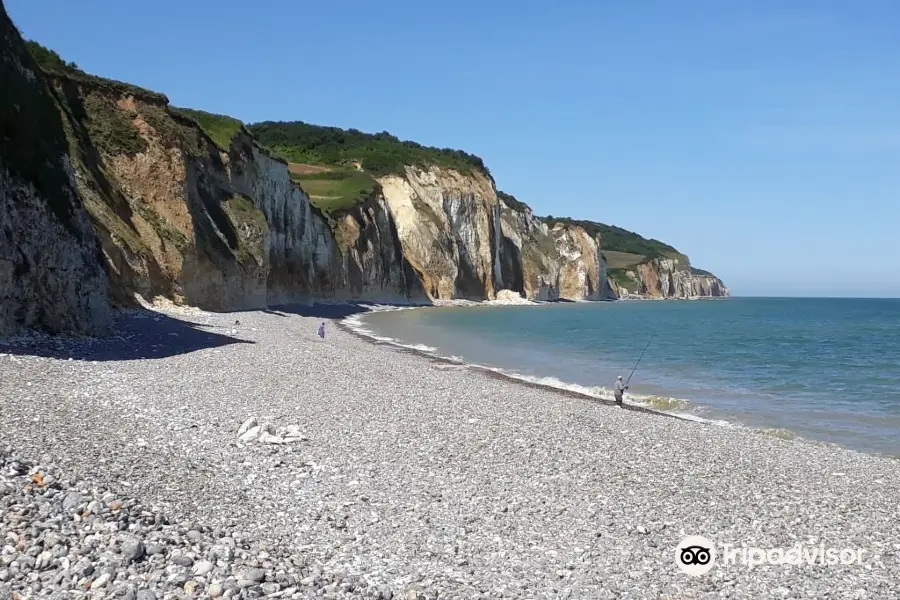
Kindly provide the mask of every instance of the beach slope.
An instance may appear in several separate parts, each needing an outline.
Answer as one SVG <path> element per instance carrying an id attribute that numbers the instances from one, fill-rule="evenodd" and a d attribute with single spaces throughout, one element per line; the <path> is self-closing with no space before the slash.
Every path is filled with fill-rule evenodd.
<path id="1" fill-rule="evenodd" d="M 896 521 L 900 464 L 894 460 L 623 409 L 520 384 L 367 341 L 328 322 L 324 342 L 315 333 L 321 319 L 337 315 L 307 308 L 216 314 L 184 309 L 128 313 L 119 319 L 119 336 L 105 341 L 68 341 L 46 338 L 7 340 L 0 349 L 0 508 L 0 590 L 35 596 L 76 589 L 101 597 L 120 592 L 129 598 L 214 597 L 438 598 L 887 598 L 900 596 L 900 535 Z M 707 574 L 693 578 L 675 567 L 675 547 L 688 535 L 704 535 L 716 544 L 764 548 L 863 548 L 862 564 L 763 566 L 718 562 Z M 237 434 L 250 417 L 260 425 L 259 435 Z"/>

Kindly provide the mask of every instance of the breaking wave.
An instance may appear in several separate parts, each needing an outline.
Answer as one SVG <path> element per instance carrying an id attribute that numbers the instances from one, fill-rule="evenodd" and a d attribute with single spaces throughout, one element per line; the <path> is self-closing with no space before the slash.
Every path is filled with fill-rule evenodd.
<path id="1" fill-rule="evenodd" d="M 554 377 L 543 377 L 527 375 L 511 370 L 482 364 L 466 362 L 462 357 L 440 355 L 437 348 L 422 344 L 408 344 L 388 336 L 380 335 L 367 327 L 364 319 L 365 315 L 374 312 L 388 312 L 421 308 L 417 306 L 373 306 L 369 312 L 350 315 L 342 320 L 342 325 L 359 335 L 380 343 L 418 352 L 445 361 L 434 368 L 441 370 L 474 370 L 489 371 L 510 380 L 574 393 L 587 397 L 607 401 L 614 401 L 613 391 L 602 386 L 588 386 L 567 382 Z M 629 394 L 626 397 L 625 403 L 655 412 L 666 414 L 687 420 L 731 427 L 736 425 L 726 421 L 705 418 L 697 414 L 703 408 L 686 399 L 656 395 Z"/>

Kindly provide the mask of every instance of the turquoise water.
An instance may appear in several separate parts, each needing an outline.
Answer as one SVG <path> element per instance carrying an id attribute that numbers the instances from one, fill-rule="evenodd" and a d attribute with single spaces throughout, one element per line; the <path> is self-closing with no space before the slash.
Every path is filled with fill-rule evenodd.
<path id="1" fill-rule="evenodd" d="M 590 388 L 595 393 L 610 389 L 618 373 L 627 378 L 647 341 L 653 339 L 630 384 L 635 401 L 677 412 L 759 428 L 784 437 L 796 436 L 838 444 L 869 452 L 900 456 L 900 299 L 784 299 L 736 298 L 719 301 L 637 301 L 516 306 L 445 307 L 367 314 L 362 321 L 369 330 L 406 344 L 424 344 L 441 354 L 535 378 Z"/>

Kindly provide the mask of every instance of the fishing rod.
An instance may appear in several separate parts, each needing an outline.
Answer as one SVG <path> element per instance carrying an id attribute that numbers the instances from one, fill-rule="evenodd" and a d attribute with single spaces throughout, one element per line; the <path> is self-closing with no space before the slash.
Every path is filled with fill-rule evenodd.
<path id="1" fill-rule="evenodd" d="M 633 375 L 637 367 L 641 361 L 645 353 L 652 341 L 654 334 L 651 333 L 651 335 L 638 360 L 637 361 L 628 378 L 625 385 L 628 386 Z"/>

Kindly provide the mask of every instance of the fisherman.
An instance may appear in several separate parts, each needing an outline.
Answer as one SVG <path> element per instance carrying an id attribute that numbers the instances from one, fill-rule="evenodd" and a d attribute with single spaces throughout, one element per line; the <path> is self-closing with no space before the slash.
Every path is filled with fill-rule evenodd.
<path id="1" fill-rule="evenodd" d="M 325 340 L 325 323 L 321 322 L 318 328 L 318 335 L 321 339 Z"/>
<path id="2" fill-rule="evenodd" d="M 618 406 L 623 406 L 623 399 L 624 391 L 628 389 L 628 385 L 623 382 L 623 378 L 620 374 L 615 382 L 614 391 L 615 401 Z"/>

